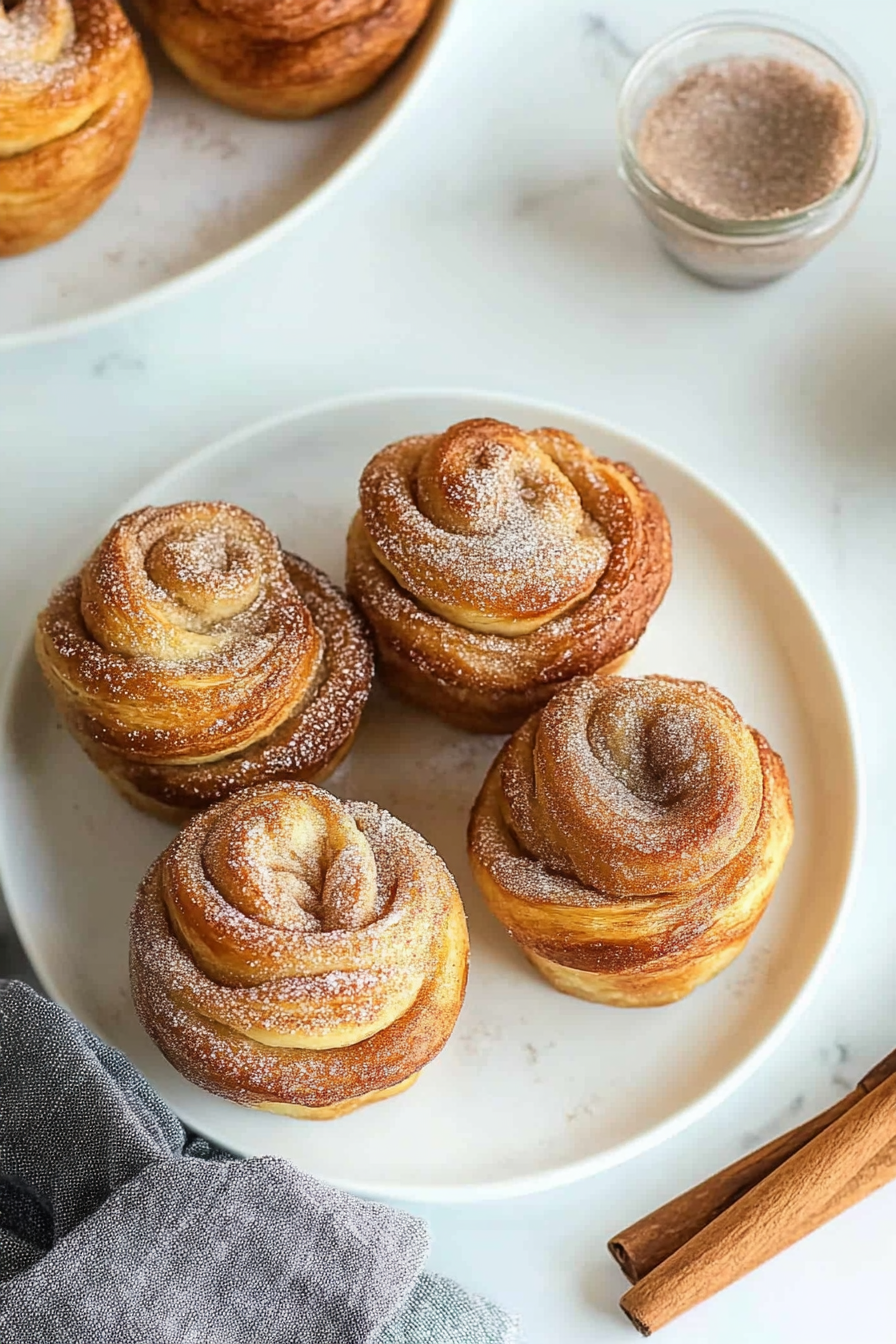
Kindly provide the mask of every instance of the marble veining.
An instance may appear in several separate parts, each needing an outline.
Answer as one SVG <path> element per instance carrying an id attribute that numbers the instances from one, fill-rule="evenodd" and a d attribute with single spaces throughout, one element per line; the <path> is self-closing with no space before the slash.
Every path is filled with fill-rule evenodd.
<path id="1" fill-rule="evenodd" d="M 604 15 L 591 12 L 587 12 L 584 19 L 586 36 L 603 52 L 608 63 L 608 73 L 616 73 L 620 62 L 631 63 L 638 54 L 636 50 L 610 21 Z"/>

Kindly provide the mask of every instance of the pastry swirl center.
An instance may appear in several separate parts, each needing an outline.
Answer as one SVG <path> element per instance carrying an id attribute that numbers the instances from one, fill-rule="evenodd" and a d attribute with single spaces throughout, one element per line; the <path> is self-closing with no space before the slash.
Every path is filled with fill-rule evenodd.
<path id="1" fill-rule="evenodd" d="M 610 556 L 610 542 L 603 529 L 584 508 L 578 490 L 551 455 L 550 439 L 493 420 L 481 419 L 459 423 L 440 435 L 402 441 L 384 450 L 366 467 L 361 484 L 362 513 L 375 555 L 397 581 L 426 608 L 467 629 L 516 636 L 536 629 L 587 597 L 603 574 Z"/>
<path id="2" fill-rule="evenodd" d="M 697 726 L 692 715 L 676 711 L 671 705 L 660 703 L 640 721 L 633 715 L 624 713 L 607 718 L 595 713 L 587 724 L 587 738 L 597 766 L 619 782 L 631 797 L 633 807 L 641 803 L 646 814 L 653 808 L 657 814 L 678 804 L 711 785 L 710 777 L 717 762 L 705 736 L 695 731 Z"/>
<path id="3" fill-rule="evenodd" d="M 146 567 L 149 578 L 185 607 L 212 622 L 233 617 L 250 606 L 260 591 L 263 570 L 261 553 L 252 538 L 231 535 L 221 527 L 201 527 L 166 536 L 153 544 L 147 554 Z"/>
<path id="4" fill-rule="evenodd" d="M 74 39 L 75 23 L 70 0 L 23 0 L 16 4 L 6 0 L 6 4 L 0 3 L 0 81 L 6 67 L 10 68 L 27 63 L 52 64 L 71 47 Z"/>
<path id="5" fill-rule="evenodd" d="M 599 891 L 617 895 L 655 894 L 707 881 L 749 841 L 757 823 L 763 790 L 761 766 L 753 735 L 728 700 L 705 685 L 664 678 L 594 677 L 565 687 L 511 744 L 502 777 L 513 829 L 524 848 L 542 857 L 550 866 Z"/>
<path id="6" fill-rule="evenodd" d="M 276 538 L 255 517 L 231 505 L 191 503 L 142 510 L 117 522 L 82 571 L 82 614 L 86 627 L 97 642 L 110 651 L 164 661 L 206 659 L 244 639 L 263 634 L 275 607 L 286 620 L 290 609 L 298 605 L 283 564 Z"/>
<path id="7" fill-rule="evenodd" d="M 375 861 L 370 846 L 352 818 L 335 800 L 299 787 L 285 798 L 259 797 L 237 804 L 210 828 L 203 845 L 202 860 L 206 876 L 223 899 L 246 916 L 270 927 L 315 931 L 364 928 L 377 917 L 377 881 Z"/>
<path id="8" fill-rule="evenodd" d="M 266 738 L 314 697 L 325 664 L 326 646 L 275 537 L 260 520 L 235 505 L 189 502 L 159 508 L 147 507 L 118 520 L 77 575 L 58 590 L 41 619 L 40 650 L 53 658 L 55 674 L 89 724 L 92 736 L 128 759 L 191 764 L 221 759 Z"/>

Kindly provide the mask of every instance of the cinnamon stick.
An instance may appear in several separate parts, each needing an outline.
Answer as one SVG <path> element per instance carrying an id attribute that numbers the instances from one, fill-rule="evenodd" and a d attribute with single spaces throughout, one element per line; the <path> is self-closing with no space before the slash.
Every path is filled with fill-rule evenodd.
<path id="1" fill-rule="evenodd" d="M 619 1305 L 641 1333 L 648 1336 L 676 1317 L 742 1277 L 896 1176 L 896 1075 L 892 1075 L 801 1148 L 625 1293 Z"/>
<path id="2" fill-rule="evenodd" d="M 853 1091 L 823 1112 L 773 1140 L 639 1220 L 609 1242 L 609 1250 L 631 1282 L 636 1283 L 785 1161 L 792 1156 L 896 1072 L 895 1050 L 862 1078 Z"/>

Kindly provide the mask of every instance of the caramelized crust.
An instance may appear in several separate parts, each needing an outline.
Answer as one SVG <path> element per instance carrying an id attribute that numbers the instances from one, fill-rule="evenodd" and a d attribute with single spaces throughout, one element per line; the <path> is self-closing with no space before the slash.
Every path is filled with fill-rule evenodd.
<path id="1" fill-rule="evenodd" d="M 0 1 L 0 256 L 21 253 L 64 236 L 95 211 L 113 189 L 128 164 L 151 94 L 149 75 L 137 37 L 115 0 L 24 0 L 7 10 Z"/>
<path id="2" fill-rule="evenodd" d="M 237 1102 L 307 1118 L 332 1118 L 407 1087 L 447 1041 L 462 1005 L 469 947 L 458 890 L 443 863 L 422 838 L 373 804 L 340 801 L 309 784 L 282 782 L 247 790 L 193 819 L 151 868 L 140 889 L 131 919 L 131 983 L 138 1015 L 164 1054 L 191 1082 Z"/>
<path id="3" fill-rule="evenodd" d="M 527 433 L 494 420 L 473 420 L 453 426 L 445 434 L 415 437 L 387 447 L 365 468 L 360 485 L 361 509 L 350 526 L 346 584 L 374 629 L 384 677 L 401 693 L 460 727 L 481 732 L 511 732 L 571 677 L 618 668 L 637 642 L 665 593 L 672 572 L 669 526 L 661 504 L 629 467 L 595 456 L 570 435 L 548 428 Z"/>
<path id="4" fill-rule="evenodd" d="M 282 552 L 276 539 L 258 519 L 231 504 L 184 504 L 140 510 L 118 522 L 78 575 L 61 586 L 38 619 L 36 646 L 39 662 L 67 726 L 89 755 L 133 803 L 176 820 L 237 790 L 275 778 L 320 779 L 334 767 L 351 745 L 372 680 L 372 653 L 363 624 L 347 599 L 313 565 Z"/>
<path id="5" fill-rule="evenodd" d="M 137 0 L 138 6 L 171 59 L 195 85 L 209 95 L 244 112 L 267 117 L 310 117 L 362 95 L 395 63 L 425 19 L 433 0 Z"/>
<path id="6" fill-rule="evenodd" d="M 565 688 L 510 739 L 492 766 L 472 812 L 468 841 L 473 873 L 492 910 L 547 979 L 559 990 L 590 1000 L 624 1006 L 649 1006 L 675 1001 L 723 969 L 743 949 L 771 896 L 793 838 L 792 806 L 784 764 L 759 733 L 746 727 L 729 700 L 705 684 L 658 677 L 638 679 L 591 677 Z"/>

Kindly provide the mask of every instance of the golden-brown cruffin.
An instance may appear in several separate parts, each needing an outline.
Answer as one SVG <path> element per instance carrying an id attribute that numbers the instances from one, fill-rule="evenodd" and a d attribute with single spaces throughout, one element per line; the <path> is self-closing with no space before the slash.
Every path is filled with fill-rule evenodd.
<path id="1" fill-rule="evenodd" d="M 149 73 L 136 35 L 116 0 L 22 0 L 13 6 L 0 0 L 0 255 L 16 255 L 53 241 L 72 231 L 104 202 L 128 165 L 152 91 Z"/>
<path id="2" fill-rule="evenodd" d="M 351 746 L 371 684 L 374 658 L 364 623 L 347 598 L 313 565 L 281 550 L 276 537 L 255 516 L 232 504 L 192 502 L 140 509 L 117 522 L 79 573 L 60 586 L 37 619 L 36 654 L 59 710 L 76 740 L 132 803 L 165 818 L 178 820 L 245 787 L 278 778 L 322 780 Z"/>
<path id="3" fill-rule="evenodd" d="M 191 82 L 211 97 L 249 114 L 277 118 L 306 118 L 328 110 L 362 95 L 396 62 L 427 16 L 433 0 L 137 0 L 138 8 L 157 35 L 167 54 Z"/>
<path id="4" fill-rule="evenodd" d="M 759 733 L 747 727 L 730 701 L 706 684 L 656 676 L 636 678 L 594 676 L 568 685 L 509 740 L 491 767 L 472 812 L 467 842 L 474 875 L 492 910 L 553 987 L 583 999 L 619 1006 L 651 1006 L 676 1001 L 725 968 L 743 949 L 770 899 L 792 841 L 793 817 L 785 765 Z"/>
<path id="5" fill-rule="evenodd" d="M 193 1083 L 236 1102 L 301 1118 L 330 1119 L 405 1089 L 444 1046 L 457 1020 L 466 985 L 468 946 L 465 918 L 456 885 L 441 859 L 420 836 L 372 803 L 342 802 L 308 783 L 280 782 L 245 791 L 193 819 L 151 868 L 141 887 L 131 918 L 131 982 L 136 1009 L 147 1031 L 174 1066 Z"/>
<path id="6" fill-rule="evenodd" d="M 384 677 L 395 689 L 459 727 L 476 732 L 511 732 L 570 678 L 618 667 L 637 642 L 666 591 L 672 571 L 669 525 L 663 507 L 630 467 L 594 455 L 571 435 L 551 428 L 527 432 L 489 418 L 456 423 L 443 434 L 409 438 L 384 448 L 365 468 L 360 483 L 361 507 L 349 530 L 346 585 L 373 627 Z"/>

